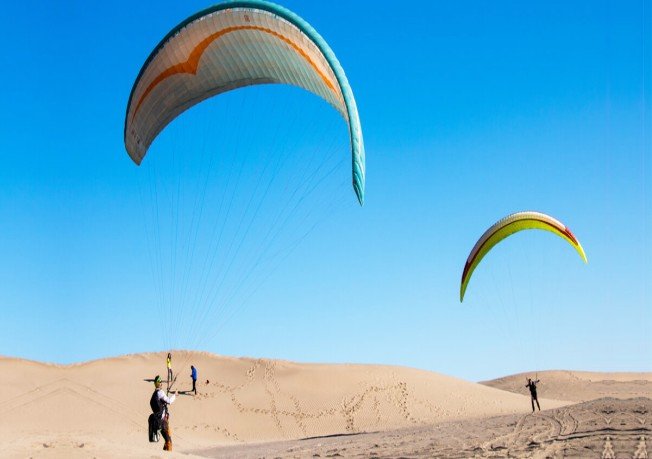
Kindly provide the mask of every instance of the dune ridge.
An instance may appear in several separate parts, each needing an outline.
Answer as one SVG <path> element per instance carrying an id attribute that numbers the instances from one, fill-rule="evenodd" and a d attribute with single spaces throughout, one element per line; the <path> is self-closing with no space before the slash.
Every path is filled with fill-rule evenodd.
<path id="1" fill-rule="evenodd" d="M 538 393 L 542 396 L 554 399 L 559 399 L 577 402 L 583 402 L 608 397 L 623 399 L 642 397 L 652 397 L 652 372 L 621 372 L 605 373 L 585 371 L 548 370 L 536 372 L 521 373 L 479 383 L 487 386 L 516 393 L 527 393 L 525 386 L 527 377 L 533 378 L 538 377 L 541 381 L 538 385 Z"/>

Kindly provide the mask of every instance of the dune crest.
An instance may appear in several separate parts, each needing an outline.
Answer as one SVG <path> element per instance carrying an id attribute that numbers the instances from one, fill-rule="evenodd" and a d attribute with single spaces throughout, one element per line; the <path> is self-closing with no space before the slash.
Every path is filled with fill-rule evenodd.
<path id="1" fill-rule="evenodd" d="M 541 397 L 582 402 L 608 397 L 623 399 L 643 397 L 652 398 L 652 372 L 621 372 L 605 373 L 582 371 L 549 370 L 536 372 L 517 374 L 479 383 L 486 386 L 517 393 L 525 393 L 525 384 L 528 377 L 534 378 L 536 374 L 541 381 L 538 385 L 538 392 Z"/>

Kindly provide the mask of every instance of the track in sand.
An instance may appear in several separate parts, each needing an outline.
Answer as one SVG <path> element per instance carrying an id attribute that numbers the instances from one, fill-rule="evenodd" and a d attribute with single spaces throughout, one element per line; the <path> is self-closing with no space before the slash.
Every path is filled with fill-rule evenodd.
<path id="1" fill-rule="evenodd" d="M 648 449 L 652 449 L 650 438 L 652 431 L 652 399 L 641 397 L 630 399 L 605 398 L 526 415 L 509 415 L 483 419 L 444 423 L 432 426 L 353 435 L 313 438 L 302 440 L 218 448 L 195 452 L 200 455 L 209 457 L 278 458 L 331 457 L 399 457 L 484 458 L 649 458 Z"/>

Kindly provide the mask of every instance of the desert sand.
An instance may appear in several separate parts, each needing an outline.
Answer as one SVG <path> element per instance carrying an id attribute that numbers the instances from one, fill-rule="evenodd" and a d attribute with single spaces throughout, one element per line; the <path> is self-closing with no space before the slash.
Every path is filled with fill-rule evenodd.
<path id="1" fill-rule="evenodd" d="M 549 398 L 580 402 L 593 400 L 604 397 L 610 397 L 622 399 L 634 398 L 642 396 L 650 396 L 652 389 L 652 373 L 601 373 L 581 371 L 543 371 L 519 374 L 480 383 L 498 389 L 519 393 L 524 393 L 526 379 L 538 377 L 542 382 L 538 385 L 538 392 Z"/>
<path id="2" fill-rule="evenodd" d="M 200 453 L 208 457 L 251 458 L 355 457 L 362 458 L 385 457 L 464 458 L 649 458 L 650 441 L 652 402 L 650 398 L 621 399 L 604 398 L 531 414 L 511 415 L 440 423 L 428 426 L 332 437 L 326 437 L 264 444 L 214 448 Z"/>
<path id="3" fill-rule="evenodd" d="M 303 364 L 276 360 L 223 357 L 206 353 L 174 352 L 172 368 L 180 373 L 173 389 L 181 392 L 171 409 L 175 453 L 162 452 L 162 443 L 147 442 L 147 419 L 154 375 L 166 376 L 164 353 L 137 354 L 70 365 L 56 365 L 0 357 L 0 457 L 299 457 L 354 456 L 491 457 L 511 451 L 532 455 L 567 442 L 569 448 L 584 448 L 582 441 L 595 443 L 590 434 L 576 439 L 574 433 L 594 429 L 603 444 L 605 431 L 617 436 L 611 421 L 629 432 L 627 442 L 614 439 L 616 447 L 638 448 L 636 436 L 649 435 L 648 413 L 652 396 L 652 373 L 617 373 L 539 372 L 542 413 L 530 414 L 530 403 L 521 374 L 479 384 L 423 370 L 392 366 L 339 364 Z M 191 363 L 199 369 L 198 395 L 188 394 Z"/>

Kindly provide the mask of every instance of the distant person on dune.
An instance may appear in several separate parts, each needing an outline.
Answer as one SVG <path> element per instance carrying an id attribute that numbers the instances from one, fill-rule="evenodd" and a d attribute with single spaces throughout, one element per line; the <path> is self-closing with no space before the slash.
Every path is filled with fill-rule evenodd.
<path id="1" fill-rule="evenodd" d="M 176 392 L 169 398 L 161 388 L 162 382 L 161 377 L 157 375 L 154 380 L 155 390 L 150 399 L 150 406 L 153 412 L 149 419 L 150 429 L 150 441 L 158 441 L 152 439 L 152 429 L 156 433 L 159 429 L 165 441 L 163 449 L 167 451 L 171 451 L 172 447 L 171 432 L 169 422 L 169 413 L 168 406 L 174 402 L 177 394 Z"/>
<path id="2" fill-rule="evenodd" d="M 528 383 L 525 387 L 529 389 L 531 396 L 532 412 L 536 411 L 535 410 L 535 401 L 540 412 L 540 406 L 538 401 L 536 384 L 540 382 L 540 380 L 538 380 L 534 381 L 529 378 L 527 378 Z"/>
<path id="3" fill-rule="evenodd" d="M 196 396 L 197 393 L 196 386 L 196 384 L 198 375 L 197 370 L 193 365 L 191 365 L 191 370 L 192 386 L 192 390 Z"/>
<path id="4" fill-rule="evenodd" d="M 171 359 L 172 361 L 171 353 L 168 353 L 166 362 L 167 370 L 167 379 L 168 391 L 172 381 L 173 374 L 172 370 Z"/>

